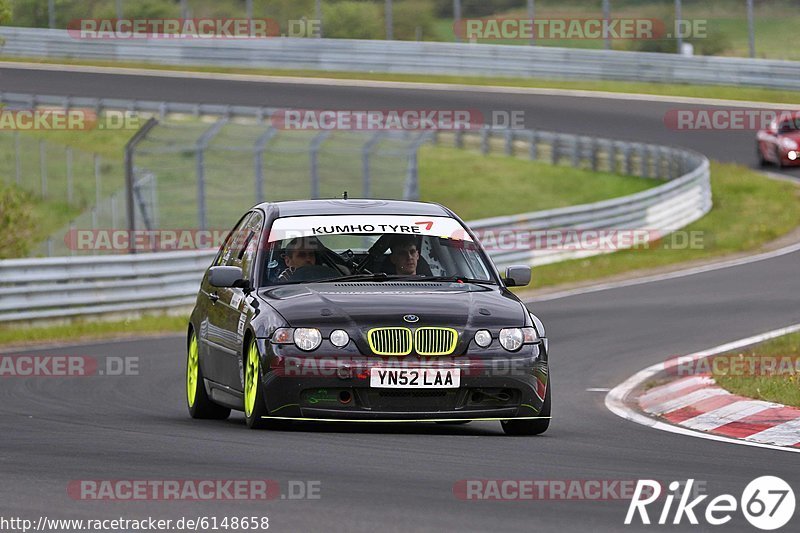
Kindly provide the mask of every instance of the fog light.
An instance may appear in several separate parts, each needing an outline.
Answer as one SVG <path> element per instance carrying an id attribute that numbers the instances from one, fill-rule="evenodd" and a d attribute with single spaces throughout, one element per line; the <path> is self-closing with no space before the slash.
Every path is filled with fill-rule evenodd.
<path id="1" fill-rule="evenodd" d="M 794 161 L 797 159 L 798 155 L 799 154 L 795 151 L 789 151 L 787 155 L 788 159 L 792 161 Z"/>
<path id="2" fill-rule="evenodd" d="M 350 338 L 346 331 L 342 330 L 333 330 L 330 335 L 330 342 L 335 346 L 340 348 L 346 346 L 349 342 Z"/>
<path id="3" fill-rule="evenodd" d="M 486 330 L 480 330 L 475 333 L 474 337 L 476 344 L 480 347 L 485 348 L 489 346 L 492 340 L 491 333 Z"/>

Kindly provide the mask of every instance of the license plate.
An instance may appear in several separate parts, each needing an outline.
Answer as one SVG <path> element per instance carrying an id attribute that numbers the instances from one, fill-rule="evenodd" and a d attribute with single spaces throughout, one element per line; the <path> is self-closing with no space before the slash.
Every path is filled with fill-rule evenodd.
<path id="1" fill-rule="evenodd" d="M 460 369 L 403 369 L 381 368 L 370 368 L 370 386 L 380 388 L 458 388 L 460 384 Z"/>

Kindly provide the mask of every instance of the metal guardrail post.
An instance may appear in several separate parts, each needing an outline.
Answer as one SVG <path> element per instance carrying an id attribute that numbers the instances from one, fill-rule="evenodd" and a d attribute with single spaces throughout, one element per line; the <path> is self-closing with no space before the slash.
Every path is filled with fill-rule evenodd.
<path id="1" fill-rule="evenodd" d="M 134 155 L 137 146 L 159 122 L 154 118 L 150 118 L 132 137 L 126 144 L 124 160 L 125 170 L 126 194 L 127 228 L 129 232 L 133 233 L 136 229 L 135 220 L 134 182 Z M 131 247 L 131 253 L 135 253 L 135 247 Z"/>
<path id="2" fill-rule="evenodd" d="M 485 127 L 481 129 L 480 145 L 481 143 L 481 154 L 487 155 L 490 151 L 490 135 L 491 133 L 489 127 Z"/>
<path id="3" fill-rule="evenodd" d="M 463 129 L 458 129 L 455 133 L 454 140 L 454 144 L 456 148 L 463 149 L 464 147 L 464 137 L 465 133 Z"/>
<path id="4" fill-rule="evenodd" d="M 530 133 L 529 157 L 532 160 L 536 160 L 538 157 L 538 148 L 537 143 L 538 139 L 537 132 L 533 129 Z"/>
<path id="5" fill-rule="evenodd" d="M 509 129 L 504 132 L 504 142 L 505 140 L 504 152 L 506 156 L 513 156 L 514 150 L 513 141 L 514 143 L 514 132 Z"/>
<path id="6" fill-rule="evenodd" d="M 267 145 L 273 137 L 277 134 L 277 130 L 270 125 L 267 130 L 257 138 L 254 144 L 254 158 L 255 180 L 255 194 L 258 202 L 263 202 L 265 198 L 264 189 L 264 176 L 263 163 L 264 165 L 263 155 Z"/>

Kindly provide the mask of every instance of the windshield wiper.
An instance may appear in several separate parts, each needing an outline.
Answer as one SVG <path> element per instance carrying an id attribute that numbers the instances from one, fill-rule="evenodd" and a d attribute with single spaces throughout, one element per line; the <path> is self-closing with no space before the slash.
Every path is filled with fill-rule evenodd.
<path id="1" fill-rule="evenodd" d="M 430 276 L 420 278 L 425 281 L 438 281 L 460 283 L 467 283 L 487 285 L 495 285 L 497 284 L 489 280 L 485 280 L 460 276 Z"/>

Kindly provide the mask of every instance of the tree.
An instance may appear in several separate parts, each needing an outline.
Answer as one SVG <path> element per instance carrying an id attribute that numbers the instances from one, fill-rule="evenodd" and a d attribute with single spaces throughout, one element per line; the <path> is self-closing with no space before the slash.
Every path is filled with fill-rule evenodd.
<path id="1" fill-rule="evenodd" d="M 0 0 L 0 25 L 8 24 L 11 20 L 11 10 L 9 5 L 8 0 Z"/>

